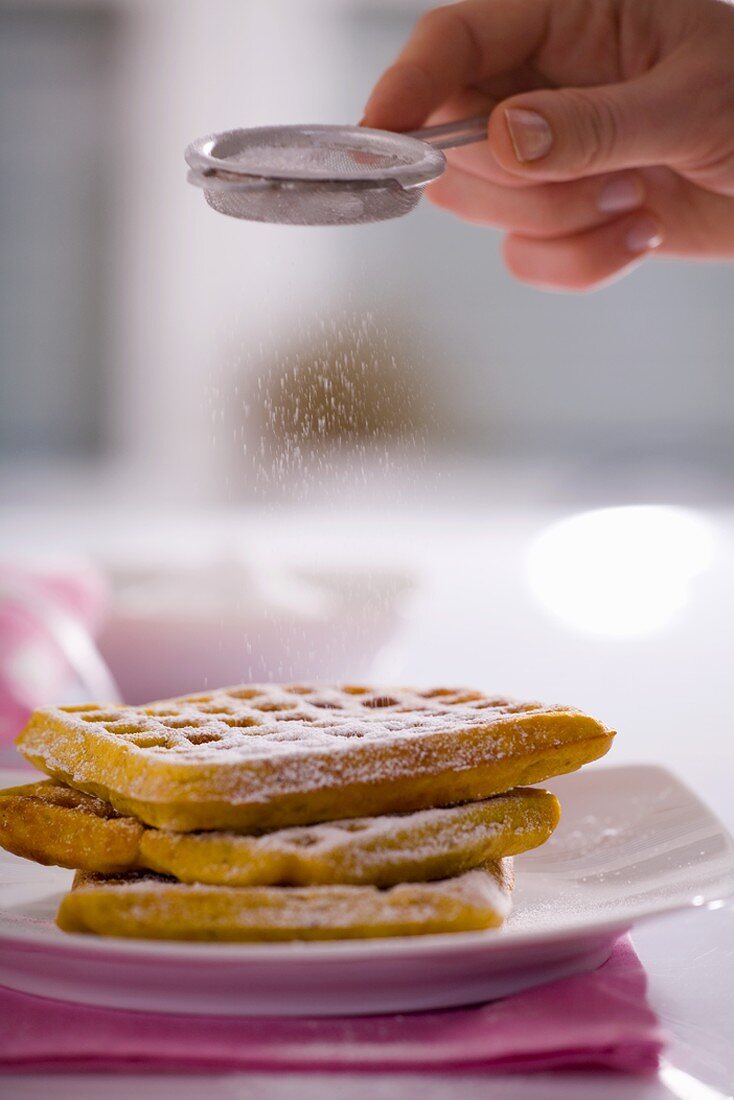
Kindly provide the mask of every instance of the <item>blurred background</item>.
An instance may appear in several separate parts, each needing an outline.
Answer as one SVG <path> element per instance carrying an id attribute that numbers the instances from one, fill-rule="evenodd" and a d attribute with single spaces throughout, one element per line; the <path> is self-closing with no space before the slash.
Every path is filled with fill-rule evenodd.
<path id="1" fill-rule="evenodd" d="M 732 757 L 728 724 L 732 604 L 734 424 L 734 267 L 653 261 L 610 289 L 585 297 L 544 294 L 513 282 L 501 265 L 498 233 L 467 226 L 424 203 L 407 219 L 356 228 L 308 229 L 249 224 L 217 216 L 185 181 L 184 147 L 205 132 L 265 123 L 357 121 L 373 80 L 392 58 L 424 4 L 414 0 L 0 0 L 0 556 L 0 661 L 4 660 L 5 742 L 34 702 L 104 689 L 134 701 L 237 679 L 297 677 L 455 682 L 587 707 L 623 731 L 613 757 L 672 762 L 730 812 L 717 758 Z"/>

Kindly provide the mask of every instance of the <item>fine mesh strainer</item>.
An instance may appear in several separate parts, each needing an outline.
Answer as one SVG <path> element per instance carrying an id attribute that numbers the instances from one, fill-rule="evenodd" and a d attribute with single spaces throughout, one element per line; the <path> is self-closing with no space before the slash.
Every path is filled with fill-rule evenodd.
<path id="1" fill-rule="evenodd" d="M 381 221 L 407 214 L 417 205 L 425 186 L 443 173 L 447 162 L 442 150 L 486 139 L 487 116 L 479 116 L 404 134 L 352 126 L 283 126 L 233 130 L 199 139 L 186 149 L 189 181 L 203 189 L 208 204 L 220 213 L 247 220 L 297 225 L 347 225 Z"/>

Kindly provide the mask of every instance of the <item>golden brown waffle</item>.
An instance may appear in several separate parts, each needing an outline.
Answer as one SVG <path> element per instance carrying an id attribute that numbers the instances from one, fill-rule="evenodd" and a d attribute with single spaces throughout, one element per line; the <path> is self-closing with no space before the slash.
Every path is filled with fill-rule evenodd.
<path id="1" fill-rule="evenodd" d="M 373 886 L 334 885 L 303 887 L 268 886 L 246 887 L 187 885 L 145 872 L 116 877 L 95 876 L 78 871 L 72 891 L 62 899 L 56 921 L 63 931 L 138 938 L 213 941 L 267 941 L 349 939 L 467 931 L 498 927 L 510 912 L 512 876 L 510 861 L 501 861 L 441 882 L 400 884 L 383 891 Z"/>
<path id="2" fill-rule="evenodd" d="M 140 706 L 48 708 L 36 712 L 17 742 L 26 757 L 44 771 L 67 784 L 109 800 L 119 812 L 131 814 L 150 825 L 176 830 L 231 829 L 244 831 L 419 809 L 475 800 L 576 769 L 608 751 L 614 734 L 594 719 L 572 709 L 486 697 L 479 692 L 452 690 L 378 690 L 361 686 L 332 687 L 249 685 Z"/>
<path id="3" fill-rule="evenodd" d="M 0 846 L 14 854 L 45 865 L 57 865 L 73 869 L 82 868 L 105 872 L 116 872 L 138 867 L 139 844 L 146 827 L 134 819 L 118 815 L 108 802 L 47 780 L 0 791 Z"/>
<path id="4" fill-rule="evenodd" d="M 491 860 L 522 853 L 547 841 L 561 813 L 557 799 L 547 791 L 524 787 L 483 801 L 458 806 L 290 828 L 254 837 L 230 832 L 174 833 L 145 827 L 133 819 L 118 816 L 111 806 L 93 797 L 48 780 L 0 792 L 0 847 L 39 862 L 95 872 L 108 873 L 146 868 L 171 875 L 182 882 L 232 886 L 342 884 L 371 884 L 384 887 L 401 882 L 433 880 L 457 875 Z"/>

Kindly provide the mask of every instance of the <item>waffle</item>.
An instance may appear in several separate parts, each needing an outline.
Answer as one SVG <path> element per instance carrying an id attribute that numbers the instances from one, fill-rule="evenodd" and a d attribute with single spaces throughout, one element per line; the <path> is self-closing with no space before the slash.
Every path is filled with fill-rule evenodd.
<path id="1" fill-rule="evenodd" d="M 117 872 L 137 867 L 141 839 L 146 827 L 134 819 L 119 816 L 110 804 L 100 799 L 74 790 L 50 780 L 0 791 L 0 846 L 17 855 L 44 865 L 56 865 L 73 869 L 81 868 L 105 872 Z"/>
<path id="2" fill-rule="evenodd" d="M 515 855 L 546 842 L 557 823 L 561 809 L 552 793 L 523 787 L 481 802 L 398 815 L 356 819 L 311 826 L 294 827 L 259 836 L 222 832 L 180 834 L 145 827 L 133 819 L 119 816 L 108 803 L 48 780 L 0 792 L 0 845 L 13 853 L 39 862 L 106 874 L 144 868 L 170 875 L 183 882 L 233 886 L 343 884 L 371 884 L 384 887 L 401 882 L 433 880 L 458 875 L 490 860 Z"/>
<path id="3" fill-rule="evenodd" d="M 572 709 L 486 697 L 478 692 L 445 689 L 380 691 L 361 686 L 332 687 L 248 685 L 138 707 L 93 705 L 37 710 L 17 742 L 24 755 L 43 771 L 73 787 L 106 799 L 118 810 L 154 826 L 180 831 L 227 829 L 247 831 L 443 806 L 482 798 L 574 770 L 608 751 L 614 734 L 592 718 Z"/>
<path id="4" fill-rule="evenodd" d="M 269 886 L 241 887 L 181 884 L 172 879 L 144 872 L 114 877 L 77 873 L 72 891 L 62 899 L 56 920 L 63 931 L 162 940 L 238 941 L 328 940 L 415 935 L 497 928 L 510 912 L 512 876 L 510 861 L 501 861 L 441 882 L 401 884 L 383 891 L 373 886 L 335 885 L 303 887 Z"/>

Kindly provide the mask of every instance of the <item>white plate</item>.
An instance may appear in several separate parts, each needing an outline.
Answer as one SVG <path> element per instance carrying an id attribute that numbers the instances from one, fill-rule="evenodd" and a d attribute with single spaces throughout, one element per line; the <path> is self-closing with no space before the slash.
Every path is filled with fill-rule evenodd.
<path id="1" fill-rule="evenodd" d="M 563 820 L 547 845 L 516 859 L 515 911 L 503 931 L 318 944 L 224 945 L 165 943 L 62 934 L 52 923 L 61 894 L 70 884 L 71 872 L 41 867 L 0 851 L 0 984 L 25 992 L 82 1003 L 152 1011 L 214 1015 L 316 1015 L 400 1012 L 477 1003 L 597 966 L 606 959 L 616 938 L 641 920 L 688 907 L 716 904 L 734 893 L 734 842 L 710 811 L 668 771 L 654 766 L 598 767 L 550 782 L 563 804 Z M 17 772 L 0 772 L 2 787 L 22 780 Z"/>

